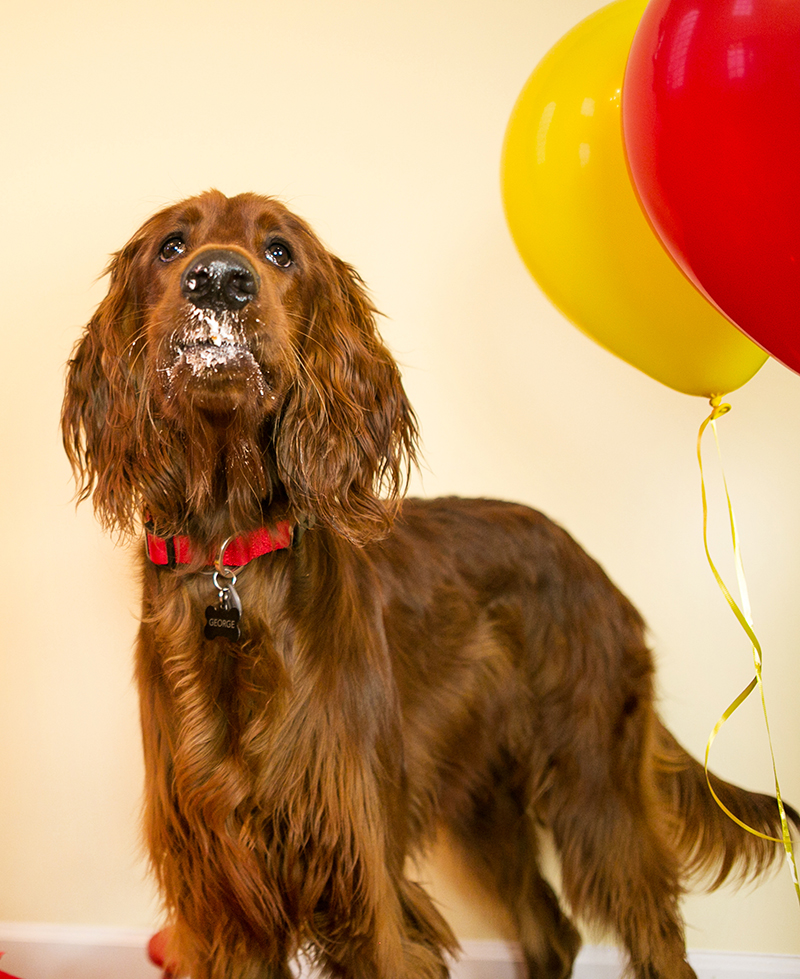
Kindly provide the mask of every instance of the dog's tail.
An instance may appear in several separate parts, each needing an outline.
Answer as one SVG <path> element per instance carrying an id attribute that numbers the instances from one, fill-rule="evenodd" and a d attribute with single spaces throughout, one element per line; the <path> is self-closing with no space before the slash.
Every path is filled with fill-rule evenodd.
<path id="1" fill-rule="evenodd" d="M 709 890 L 717 888 L 728 878 L 741 882 L 755 879 L 767 871 L 784 852 L 783 844 L 764 839 L 748 832 L 736 823 L 720 808 L 709 790 L 703 766 L 688 753 L 658 721 L 656 739 L 660 791 L 672 816 L 677 848 L 682 858 L 682 869 L 685 877 L 706 882 Z M 721 802 L 747 826 L 776 840 L 782 840 L 782 826 L 777 799 L 769 795 L 747 791 L 710 774 L 711 785 Z M 800 813 L 784 802 L 786 818 L 796 829 L 800 829 Z"/>

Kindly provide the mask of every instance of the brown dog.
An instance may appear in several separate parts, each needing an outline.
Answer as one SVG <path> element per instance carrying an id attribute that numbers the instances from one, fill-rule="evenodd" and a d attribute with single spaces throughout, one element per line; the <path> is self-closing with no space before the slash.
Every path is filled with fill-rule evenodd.
<path id="1" fill-rule="evenodd" d="M 537 825 L 550 828 L 561 859 L 564 895 L 572 912 L 615 931 L 638 979 L 689 979 L 677 900 L 687 874 L 757 874 L 770 863 L 779 848 L 740 830 L 711 801 L 701 768 L 660 724 L 653 707 L 652 664 L 638 613 L 572 539 L 543 515 L 521 506 L 483 500 L 400 501 L 415 448 L 417 429 L 394 362 L 376 331 L 373 309 L 354 270 L 328 253 L 306 225 L 272 198 L 210 192 L 155 214 L 112 260 L 110 289 L 71 359 L 63 416 L 65 444 L 82 485 L 104 523 L 131 532 L 144 514 L 148 530 L 137 666 L 146 764 L 146 832 L 152 864 L 172 919 L 170 958 L 194 979 L 288 979 L 290 957 L 307 947 L 328 976 L 344 979 L 443 979 L 456 940 L 422 889 L 405 875 L 406 862 L 443 824 L 514 917 L 531 979 L 568 977 L 580 938 L 537 866 Z M 717 793 L 744 821 L 773 836 L 781 835 L 776 801 L 714 780 Z"/>

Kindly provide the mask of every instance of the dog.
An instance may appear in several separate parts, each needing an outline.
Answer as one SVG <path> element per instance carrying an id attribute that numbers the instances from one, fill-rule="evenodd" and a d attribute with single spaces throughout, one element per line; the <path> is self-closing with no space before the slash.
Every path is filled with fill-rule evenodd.
<path id="1" fill-rule="evenodd" d="M 136 656 L 146 774 L 144 824 L 149 858 L 170 919 L 168 956 L 173 973 L 200 979 L 289 979 L 291 959 L 304 949 L 324 975 L 341 979 L 443 979 L 458 944 L 446 922 L 406 868 L 442 828 L 514 920 L 530 979 L 565 979 L 581 944 L 573 915 L 615 933 L 637 979 L 690 979 L 678 899 L 687 881 L 759 876 L 781 848 L 738 828 L 711 799 L 702 767 L 671 737 L 654 710 L 653 663 L 639 613 L 563 529 L 527 506 L 482 499 L 404 499 L 419 440 L 417 423 L 394 360 L 376 330 L 376 311 L 357 272 L 326 250 L 306 223 L 273 198 L 208 192 L 158 212 L 109 263 L 110 286 L 70 359 L 62 419 L 65 445 L 81 489 L 105 526 L 127 534 L 142 531 L 143 607 Z M 710 777 L 718 797 L 743 820 L 767 836 L 782 836 L 777 801 Z M 560 859 L 564 907 L 539 869 L 539 828 L 549 829 Z"/>

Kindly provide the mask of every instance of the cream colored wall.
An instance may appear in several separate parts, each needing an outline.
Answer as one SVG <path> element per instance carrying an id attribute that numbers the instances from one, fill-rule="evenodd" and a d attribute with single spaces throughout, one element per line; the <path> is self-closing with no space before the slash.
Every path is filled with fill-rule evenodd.
<path id="1" fill-rule="evenodd" d="M 649 621 L 658 655 L 662 710 L 676 734 L 699 755 L 716 717 L 751 677 L 748 649 L 703 562 L 694 438 L 706 405 L 663 388 L 592 344 L 551 309 L 521 265 L 505 228 L 498 192 L 498 162 L 504 127 L 516 95 L 537 61 L 559 36 L 599 5 L 596 0 L 401 0 L 297 0 L 293 3 L 124 0 L 44 0 L 6 8 L 0 40 L 3 114 L 0 195 L 2 482 L 0 697 L 0 920 L 150 926 L 158 912 L 138 854 L 137 827 L 141 769 L 130 661 L 137 597 L 130 556 L 101 534 L 87 506 L 74 511 L 70 478 L 57 433 L 63 362 L 104 288 L 94 281 L 110 253 L 158 206 L 214 185 L 231 194 L 246 189 L 281 195 L 312 222 L 332 248 L 360 268 L 387 317 L 384 333 L 405 366 L 405 381 L 423 422 L 427 467 L 418 487 L 426 493 L 488 494 L 531 502 L 567 525 L 639 604 Z M 800 718 L 797 710 L 800 540 L 800 379 L 772 362 L 738 394 L 720 429 L 744 545 L 757 624 L 765 649 L 769 706 L 784 794 L 800 803 Z M 688 899 L 689 942 L 696 947 L 799 953 L 800 918 L 787 873 L 763 888 Z M 753 701 L 722 731 L 713 759 L 721 773 L 753 788 L 771 788 L 761 717 Z M 462 938 L 488 937 L 503 930 L 497 913 L 478 904 L 445 856 L 434 875 Z"/>

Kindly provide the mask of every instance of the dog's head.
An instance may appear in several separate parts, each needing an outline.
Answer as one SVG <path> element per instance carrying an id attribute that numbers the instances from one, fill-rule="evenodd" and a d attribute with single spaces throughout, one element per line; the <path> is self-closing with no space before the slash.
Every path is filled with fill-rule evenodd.
<path id="1" fill-rule="evenodd" d="M 62 420 L 66 448 L 81 485 L 81 499 L 91 494 L 103 522 L 128 532 L 146 508 L 164 533 L 188 533 L 210 540 L 259 525 L 270 508 L 309 515 L 358 544 L 386 531 L 415 454 L 416 425 L 394 361 L 376 331 L 374 310 L 355 271 L 328 252 L 305 223 L 274 199 L 247 194 L 229 198 L 213 190 L 163 210 L 149 219 L 109 264 L 110 288 L 79 342 L 69 365 Z"/>

